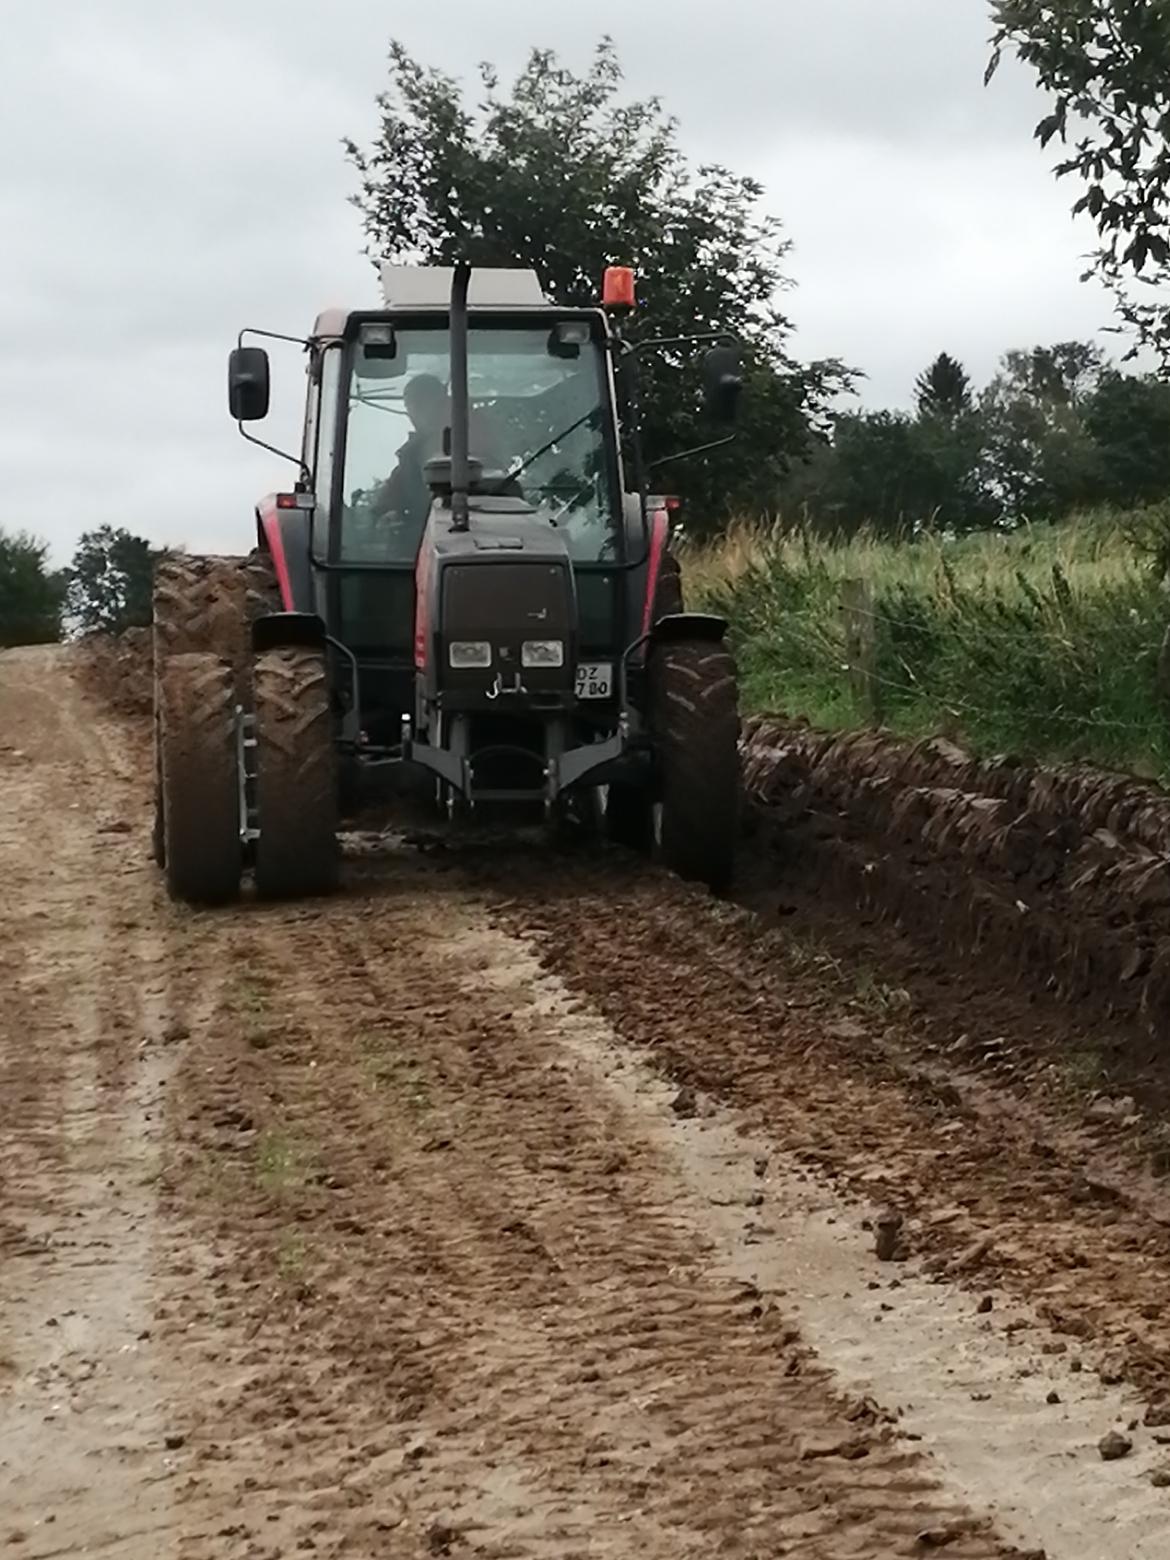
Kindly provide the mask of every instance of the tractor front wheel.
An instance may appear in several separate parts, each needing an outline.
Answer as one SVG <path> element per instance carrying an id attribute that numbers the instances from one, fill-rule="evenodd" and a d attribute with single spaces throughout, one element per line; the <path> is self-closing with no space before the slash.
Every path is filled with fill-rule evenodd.
<path id="1" fill-rule="evenodd" d="M 326 893 L 336 886 L 338 874 L 338 816 L 337 777 L 326 662 L 320 651 L 284 647 L 261 654 L 254 665 L 256 760 L 256 798 L 259 834 L 254 858 L 257 890 L 265 897 L 283 898 Z"/>
<path id="2" fill-rule="evenodd" d="M 661 863 L 684 878 L 700 881 L 719 891 L 732 879 L 738 834 L 740 777 L 738 751 L 739 724 L 735 660 L 723 643 L 681 640 L 652 647 L 649 671 L 651 733 L 655 751 L 657 786 L 652 814 L 654 855 Z"/>
<path id="3" fill-rule="evenodd" d="M 237 895 L 242 866 L 234 678 L 230 665 L 212 653 L 186 653 L 169 656 L 156 682 L 156 715 L 158 786 L 155 850 L 164 857 L 167 888 L 173 898 L 191 903 L 208 905 L 227 902 Z"/>

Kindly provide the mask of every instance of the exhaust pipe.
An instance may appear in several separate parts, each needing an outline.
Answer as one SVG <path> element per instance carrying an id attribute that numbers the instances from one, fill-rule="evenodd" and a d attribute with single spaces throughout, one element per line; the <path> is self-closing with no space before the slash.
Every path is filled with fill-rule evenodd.
<path id="1" fill-rule="evenodd" d="M 466 532 L 469 528 L 469 459 L 468 300 L 471 266 L 464 261 L 455 265 L 450 308 L 450 314 L 451 492 L 452 530 Z"/>

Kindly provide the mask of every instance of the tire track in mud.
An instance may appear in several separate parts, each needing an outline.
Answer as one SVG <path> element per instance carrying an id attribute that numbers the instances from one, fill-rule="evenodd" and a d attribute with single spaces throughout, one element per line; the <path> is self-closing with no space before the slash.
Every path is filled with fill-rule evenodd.
<path id="1" fill-rule="evenodd" d="M 159 1126 L 171 1051 L 194 988 L 183 940 L 144 863 L 142 785 L 135 742 L 84 699 L 72 679 L 73 657 L 53 648 L 0 655 L 0 757 L 4 802 L 0 815 L 0 978 L 4 983 L 0 1036 L 0 1543 L 29 1558 L 84 1553 L 145 1560 L 169 1549 L 175 1526 L 176 1459 L 168 1453 L 169 1400 L 177 1385 L 155 1335 L 156 1299 L 170 1244 L 158 1212 Z"/>
<path id="2" fill-rule="evenodd" d="M 471 1552 L 495 1556 L 795 1554 L 812 1557 L 914 1554 L 917 1534 L 962 1520 L 927 1460 L 868 1408 L 844 1401 L 781 1312 L 763 1313 L 682 1210 L 670 1169 L 608 1092 L 580 1072 L 553 1023 L 509 982 L 506 939 L 487 931 L 482 911 L 455 877 L 410 861 L 355 868 L 345 899 L 323 907 L 244 917 L 237 997 L 248 1013 L 234 1033 L 225 1011 L 211 1048 L 184 1064 L 176 1128 L 184 1139 L 192 1217 L 208 1205 L 199 1170 L 230 1190 L 216 1217 L 221 1309 L 233 1336 L 250 1340 L 221 1365 L 230 1388 L 191 1439 L 198 1452 L 232 1458 L 236 1479 L 255 1488 L 240 1517 L 257 1554 L 277 1554 L 281 1539 L 334 1552 L 393 1533 L 393 1553 Z M 948 1553 L 971 1558 L 1008 1552 L 977 1524 L 954 1530 Z"/>
<path id="3" fill-rule="evenodd" d="M 959 1088 L 915 1065 L 895 1022 L 875 1011 L 863 1022 L 818 975 L 804 951 L 780 934 L 764 932 L 755 918 L 660 878 L 630 875 L 619 887 L 612 871 L 577 871 L 570 886 L 531 866 L 500 896 L 499 923 L 517 930 L 535 928 L 545 965 L 601 1011 L 623 1038 L 651 1054 L 668 1075 L 747 1109 L 751 1118 L 823 1177 L 925 1220 L 915 1248 L 939 1274 L 981 1235 L 990 1236 L 989 1248 L 960 1278 L 978 1286 L 994 1280 L 1034 1303 L 1047 1323 L 1108 1374 L 1129 1376 L 1156 1405 L 1170 1401 L 1170 1320 L 1163 1301 L 1170 1279 L 1170 1199 L 1132 1174 L 1133 1196 L 1121 1177 L 1097 1176 L 1086 1160 L 1086 1139 L 1058 1116 L 1017 1108 L 1008 1094 Z M 945 1209 L 952 1217 L 932 1225 L 929 1216 Z M 489 867 L 481 875 L 486 890 L 495 875 Z M 543 900 L 535 917 L 522 906 Z"/>

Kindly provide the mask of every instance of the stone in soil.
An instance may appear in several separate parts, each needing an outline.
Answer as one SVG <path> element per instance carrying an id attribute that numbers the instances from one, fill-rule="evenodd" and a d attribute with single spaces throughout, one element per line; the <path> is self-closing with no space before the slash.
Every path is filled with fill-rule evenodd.
<path id="1" fill-rule="evenodd" d="M 694 1090 L 684 1085 L 679 1091 L 672 1102 L 671 1107 L 677 1117 L 683 1119 L 694 1118 L 698 1113 L 698 1104 Z"/>
<path id="2" fill-rule="evenodd" d="M 1098 1448 L 1101 1458 L 1106 1461 L 1114 1461 L 1127 1457 L 1133 1449 L 1133 1442 L 1128 1436 L 1116 1431 L 1111 1431 L 1098 1442 Z"/>
<path id="3" fill-rule="evenodd" d="M 889 1208 L 880 1215 L 875 1224 L 875 1252 L 879 1260 L 885 1262 L 894 1260 L 898 1252 L 904 1220 L 902 1214 Z"/>

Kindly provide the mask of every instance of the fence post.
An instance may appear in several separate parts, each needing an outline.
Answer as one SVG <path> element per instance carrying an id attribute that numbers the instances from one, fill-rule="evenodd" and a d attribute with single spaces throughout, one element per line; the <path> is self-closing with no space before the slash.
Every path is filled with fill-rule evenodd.
<path id="1" fill-rule="evenodd" d="M 860 578 L 847 578 L 842 581 L 841 598 L 846 658 L 850 685 L 865 722 L 873 727 L 881 724 L 881 704 L 877 662 L 877 635 L 872 592 L 868 581 Z"/>

